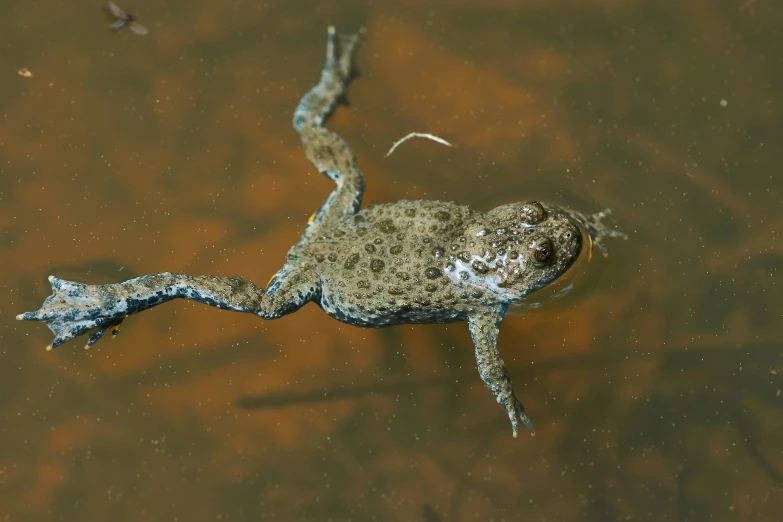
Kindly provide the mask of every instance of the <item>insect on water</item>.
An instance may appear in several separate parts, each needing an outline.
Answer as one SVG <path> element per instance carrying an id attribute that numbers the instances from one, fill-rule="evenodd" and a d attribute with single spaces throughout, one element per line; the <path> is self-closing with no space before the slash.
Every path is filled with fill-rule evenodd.
<path id="1" fill-rule="evenodd" d="M 140 35 L 145 35 L 149 32 L 147 28 L 136 21 L 134 16 L 126 12 L 113 2 L 110 2 L 102 8 L 107 18 L 110 22 L 109 29 L 116 32 L 128 26 L 133 33 Z"/>

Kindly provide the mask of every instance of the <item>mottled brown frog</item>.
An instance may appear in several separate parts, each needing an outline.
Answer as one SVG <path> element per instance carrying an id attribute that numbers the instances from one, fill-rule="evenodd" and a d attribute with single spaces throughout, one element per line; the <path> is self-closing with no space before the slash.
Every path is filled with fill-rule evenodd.
<path id="1" fill-rule="evenodd" d="M 167 273 L 147 275 L 117 284 L 91 285 L 49 277 L 53 291 L 39 310 L 18 315 L 17 319 L 44 321 L 55 336 L 47 350 L 92 330 L 86 346 L 94 344 L 108 329 L 116 336 L 121 322 L 130 315 L 177 298 L 189 299 L 222 309 L 255 314 L 269 320 L 294 312 L 308 302 L 315 302 L 329 315 L 348 324 L 366 327 L 380 327 L 398 324 L 467 321 L 474 344 L 479 375 L 509 416 L 515 437 L 521 421 L 532 433 L 534 429 L 514 391 L 496 345 L 500 325 L 508 306 L 563 275 L 584 249 L 583 237 L 603 248 L 602 236 L 623 236 L 600 223 L 606 212 L 588 216 L 556 206 L 537 202 L 505 204 L 486 213 L 449 202 L 416 200 L 374 205 L 359 210 L 365 181 L 349 144 L 322 125 L 343 95 L 351 76 L 353 55 L 361 33 L 338 37 L 332 27 L 328 30 L 327 59 L 319 83 L 303 97 L 295 112 L 293 122 L 309 162 L 338 185 L 309 222 L 299 242 L 290 249 L 285 263 L 265 289 L 239 277 L 197 276 Z"/>

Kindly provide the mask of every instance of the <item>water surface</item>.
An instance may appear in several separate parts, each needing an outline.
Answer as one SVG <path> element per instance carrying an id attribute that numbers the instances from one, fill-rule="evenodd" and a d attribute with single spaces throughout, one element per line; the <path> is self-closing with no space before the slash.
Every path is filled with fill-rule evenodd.
<path id="1" fill-rule="evenodd" d="M 150 29 L 149 36 L 109 32 L 97 5 L 6 1 L 0 7 L 0 287 L 6 291 L 0 309 L 0 520 L 604 521 L 617 520 L 776 520 L 783 511 L 783 371 L 780 147 L 783 70 L 779 51 L 783 6 L 770 1 L 491 1 L 480 2 L 208 2 L 120 3 Z M 463 324 L 365 330 L 337 323 L 313 305 L 273 323 L 179 301 L 128 319 L 119 338 L 83 351 L 81 339 L 45 353 L 51 335 L 43 325 L 15 322 L 16 313 L 37 308 L 48 293 L 47 274 L 97 283 L 164 271 L 237 275 L 264 285 L 332 186 L 306 162 L 289 121 L 298 99 L 319 78 L 327 23 L 345 30 L 368 28 L 358 61 L 361 74 L 329 125 L 352 144 L 369 179 L 365 202 L 414 198 L 451 199 L 484 209 L 515 200 L 541 199 L 592 212 L 608 207 L 630 240 L 609 242 L 610 257 L 582 264 L 581 290 L 509 316 L 501 329 L 500 350 L 539 434 L 512 439 L 507 418 L 477 377 L 468 330 Z M 384 158 L 392 142 L 411 131 L 434 132 L 458 145 L 457 150 L 415 139 Z M 35 76 L 17 76 L 23 66 Z"/>

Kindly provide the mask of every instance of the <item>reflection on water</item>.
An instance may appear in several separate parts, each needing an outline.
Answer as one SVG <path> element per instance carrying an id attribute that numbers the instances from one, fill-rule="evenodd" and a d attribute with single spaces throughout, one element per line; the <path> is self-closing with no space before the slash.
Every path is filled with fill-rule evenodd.
<path id="1" fill-rule="evenodd" d="M 124 4 L 152 30 L 146 38 L 106 31 L 96 7 L 8 1 L 0 6 L 6 81 L 0 83 L 0 278 L 8 296 L 0 306 L 0 520 L 468 520 L 776 520 L 783 511 L 783 377 L 780 322 L 781 220 L 778 171 L 783 72 L 777 50 L 783 7 L 763 1 L 495 2 L 402 2 L 386 7 L 357 2 L 318 3 L 311 6 L 194 2 L 184 6 Z M 512 439 L 505 417 L 479 381 L 465 325 L 359 329 L 334 322 L 313 306 L 273 323 L 178 302 L 127 320 L 120 338 L 86 352 L 74 343 L 47 354 L 48 330 L 12 320 L 19 311 L 34 309 L 47 294 L 46 274 L 101 283 L 164 270 L 244 276 L 264 284 L 332 186 L 308 166 L 289 121 L 298 98 L 318 78 L 326 23 L 368 29 L 348 107 L 337 111 L 331 125 L 351 142 L 368 177 L 367 202 L 417 197 L 452 199 L 486 209 L 513 200 L 542 199 L 592 213 L 608 206 L 630 240 L 609 244 L 610 258 L 594 258 L 567 296 L 506 318 L 499 343 L 520 398 L 536 421 L 538 436 Z M 420 129 L 459 145 L 454 150 L 415 139 L 386 159 L 389 143 Z M 35 73 L 30 79 L 15 74 L 24 67 Z"/>

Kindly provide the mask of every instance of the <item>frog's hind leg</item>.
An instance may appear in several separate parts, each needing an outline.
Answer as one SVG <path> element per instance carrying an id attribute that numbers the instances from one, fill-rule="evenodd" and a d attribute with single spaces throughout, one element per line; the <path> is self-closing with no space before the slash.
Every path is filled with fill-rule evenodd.
<path id="1" fill-rule="evenodd" d="M 347 143 L 336 133 L 325 128 L 323 124 L 337 104 L 344 98 L 344 94 L 353 72 L 353 59 L 357 45 L 364 31 L 350 35 L 338 37 L 333 26 L 328 28 L 328 35 L 326 63 L 322 71 L 320 81 L 301 100 L 294 114 L 293 124 L 300 137 L 307 158 L 318 170 L 336 183 L 337 187 L 311 219 L 304 236 L 308 236 L 344 217 L 355 214 L 359 208 L 364 187 L 364 177 L 357 165 L 356 157 Z"/>
<path id="2" fill-rule="evenodd" d="M 304 95 L 296 109 L 294 115 L 293 126 L 299 132 L 305 126 L 321 127 L 336 106 L 343 98 L 347 85 L 350 81 L 354 72 L 353 60 L 357 45 L 364 34 L 364 29 L 350 35 L 337 35 L 334 27 L 330 26 L 328 31 L 326 63 L 322 71 L 320 82 Z"/>
<path id="3" fill-rule="evenodd" d="M 311 266 L 303 265 L 282 270 L 267 290 L 239 277 L 224 277 L 209 275 L 194 276 L 182 274 L 164 273 L 143 276 L 117 284 L 91 285 L 49 277 L 53 293 L 46 299 L 40 309 L 18 315 L 17 320 L 33 320 L 45 322 L 56 337 L 47 347 L 48 351 L 75 337 L 92 332 L 85 346 L 90 346 L 99 340 L 103 333 L 111 329 L 114 335 L 123 321 L 129 316 L 177 298 L 192 300 L 221 309 L 254 314 L 266 319 L 275 319 L 295 311 L 308 302 L 319 299 L 320 285 L 317 275 Z"/>

